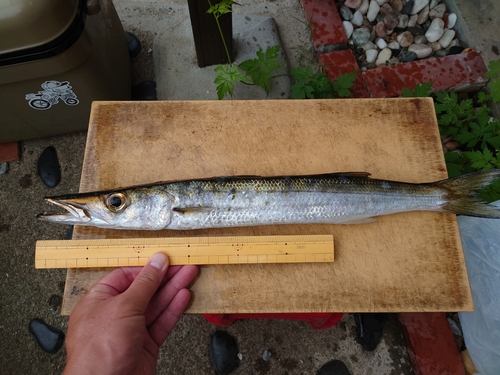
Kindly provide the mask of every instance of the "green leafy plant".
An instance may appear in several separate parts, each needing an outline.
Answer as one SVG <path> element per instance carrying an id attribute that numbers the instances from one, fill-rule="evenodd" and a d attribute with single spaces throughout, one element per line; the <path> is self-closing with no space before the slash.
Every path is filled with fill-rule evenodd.
<path id="1" fill-rule="evenodd" d="M 214 69 L 218 74 L 214 81 L 217 86 L 216 88 L 219 101 L 229 94 L 231 97 L 234 91 L 235 83 L 239 82 L 249 85 L 256 85 L 264 89 L 264 91 L 269 95 L 271 79 L 276 77 L 272 73 L 281 66 L 278 60 L 278 56 L 280 48 L 279 45 L 267 48 L 265 52 L 260 48 L 256 53 L 258 58 L 245 60 L 239 64 L 235 64 L 231 61 L 231 57 L 219 22 L 219 17 L 225 14 L 232 12 L 232 5 L 240 5 L 232 0 L 223 0 L 219 3 L 212 5 L 210 0 L 208 0 L 210 6 L 207 13 L 214 15 L 229 63 L 225 65 L 219 65 Z"/>
<path id="2" fill-rule="evenodd" d="M 491 61 L 488 65 L 488 71 L 485 75 L 486 77 L 491 79 L 488 86 L 491 91 L 491 96 L 492 100 L 496 103 L 500 103 L 500 60 Z"/>
<path id="3" fill-rule="evenodd" d="M 491 116 L 491 111 L 488 102 L 500 103 L 500 61 L 491 61 L 488 66 L 489 70 L 486 76 L 490 78 L 488 86 L 490 93 L 484 92 L 479 92 L 475 101 L 471 99 L 459 100 L 457 93 L 436 92 L 435 97 L 435 107 L 440 133 L 445 142 L 445 146 L 451 145 L 449 150 L 444 154 L 449 176 L 453 177 L 476 171 L 500 168 L 500 120 Z M 482 198 L 488 201 L 500 200 L 500 182 L 498 181 L 481 191 Z M 404 95 L 413 96 L 425 95 L 425 89 L 430 89 L 429 84 L 422 84 L 412 92 L 411 90 L 404 90 Z"/>
<path id="4" fill-rule="evenodd" d="M 456 93 L 435 92 L 435 107 L 440 133 L 446 147 L 452 148 L 444 154 L 449 176 L 453 177 L 476 171 L 500 168 L 500 120 L 491 116 L 491 111 L 488 102 L 500 103 L 500 61 L 491 61 L 488 66 L 489 70 L 486 75 L 490 80 L 488 86 L 490 93 L 481 91 L 477 95 L 476 100 L 470 99 L 460 100 Z M 415 86 L 414 90 L 405 88 L 402 93 L 402 97 L 424 97 L 429 95 L 433 83 L 426 83 Z M 500 199 L 500 180 L 480 192 L 480 196 L 487 201 L 492 201 Z"/>
<path id="5" fill-rule="evenodd" d="M 291 95 L 293 99 L 314 99 L 344 97 L 352 97 L 351 89 L 354 83 L 356 72 L 353 72 L 341 75 L 336 81 L 330 82 L 329 78 L 323 72 L 319 72 L 314 73 L 311 66 L 304 67 L 299 67 L 291 71 L 291 75 L 295 78 L 296 82 L 291 87 L 292 91 Z"/>
<path id="6" fill-rule="evenodd" d="M 432 82 L 427 82 L 429 83 L 416 84 L 413 90 L 412 90 L 408 88 L 403 88 L 402 95 L 402 97 L 429 97 L 431 93 L 431 89 L 433 84 Z"/>

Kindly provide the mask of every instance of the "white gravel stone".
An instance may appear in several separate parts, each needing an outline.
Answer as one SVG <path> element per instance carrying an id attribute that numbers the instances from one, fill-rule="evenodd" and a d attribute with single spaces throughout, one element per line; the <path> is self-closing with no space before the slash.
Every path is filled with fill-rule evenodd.
<path id="1" fill-rule="evenodd" d="M 405 28 L 408 26 L 409 18 L 410 17 L 406 14 L 400 13 L 398 16 L 399 21 L 397 27 L 400 28 L 404 29 Z"/>
<path id="2" fill-rule="evenodd" d="M 437 5 L 439 4 L 440 0 L 431 0 L 430 3 L 430 9 L 432 9 Z"/>
<path id="3" fill-rule="evenodd" d="M 450 44 L 455 36 L 455 31 L 453 30 L 448 29 L 446 30 L 445 30 L 442 36 L 438 41 L 440 45 L 444 48 L 447 48 Z"/>
<path id="4" fill-rule="evenodd" d="M 418 18 L 418 14 L 414 14 L 416 15 L 411 15 L 409 18 L 407 27 L 415 27 L 417 23 Z"/>
<path id="5" fill-rule="evenodd" d="M 361 26 L 363 22 L 363 16 L 362 14 L 358 9 L 354 14 L 351 20 L 352 24 L 356 25 L 357 26 Z"/>
<path id="6" fill-rule="evenodd" d="M 385 3 L 389 1 L 390 0 L 376 0 L 379 5 L 383 5 Z"/>
<path id="7" fill-rule="evenodd" d="M 440 39 L 444 32 L 444 22 L 443 20 L 439 18 L 435 18 L 431 23 L 425 35 L 430 43 L 431 42 L 437 41 Z"/>
<path id="8" fill-rule="evenodd" d="M 447 27 L 450 29 L 454 27 L 456 23 L 457 19 L 457 15 L 454 13 L 450 13 L 448 16 L 448 22 Z"/>
<path id="9" fill-rule="evenodd" d="M 442 49 L 442 47 L 439 42 L 432 42 L 430 43 L 427 44 L 432 48 L 432 50 L 435 52 Z"/>
<path id="10" fill-rule="evenodd" d="M 413 42 L 414 37 L 411 32 L 407 31 L 405 31 L 397 36 L 397 41 L 400 45 L 402 47 L 406 47 L 410 46 Z"/>
<path id="11" fill-rule="evenodd" d="M 422 59 L 427 57 L 431 55 L 433 51 L 431 47 L 429 45 L 419 44 L 413 44 L 408 47 L 408 52 L 413 52 L 417 55 L 417 59 Z"/>
<path id="12" fill-rule="evenodd" d="M 370 49 L 365 52 L 366 57 L 366 61 L 367 63 L 371 63 L 375 62 L 376 59 L 378 54 L 378 50 L 374 49 Z"/>
<path id="13" fill-rule="evenodd" d="M 369 0 L 363 0 L 362 4 L 357 10 L 363 15 L 367 13 L 369 6 Z"/>
<path id="14" fill-rule="evenodd" d="M 375 43 L 377 46 L 377 47 L 381 49 L 381 50 L 387 47 L 388 46 L 387 42 L 383 39 L 381 38 L 377 38 L 376 40 L 375 38 Z"/>
<path id="15" fill-rule="evenodd" d="M 348 21 L 343 21 L 343 25 L 347 38 L 350 38 L 354 30 L 354 27 L 352 23 Z"/>
<path id="16" fill-rule="evenodd" d="M 380 7 L 376 1 L 377 0 L 371 0 L 369 6 L 367 13 L 367 19 L 371 22 L 373 22 L 376 18 L 380 10 Z"/>
<path id="17" fill-rule="evenodd" d="M 451 43 L 448 45 L 447 49 L 451 48 L 453 46 L 460 46 L 460 42 L 459 39 L 453 39 Z"/>
<path id="18" fill-rule="evenodd" d="M 372 42 L 370 41 L 368 42 L 364 45 L 361 47 L 365 50 L 363 51 L 371 50 L 369 49 L 377 50 L 377 46 Z"/>
<path id="19" fill-rule="evenodd" d="M 421 25 L 425 23 L 429 18 L 429 8 L 430 7 L 426 6 L 419 12 L 418 16 L 417 23 Z"/>
<path id="20" fill-rule="evenodd" d="M 375 62 L 376 65 L 382 65 L 386 63 L 391 57 L 392 56 L 392 52 L 389 48 L 385 48 L 379 53 L 376 61 Z"/>
<path id="21" fill-rule="evenodd" d="M 346 6 L 352 9 L 358 9 L 362 2 L 361 0 L 346 0 L 344 4 Z"/>
<path id="22" fill-rule="evenodd" d="M 443 18 L 444 15 L 446 11 L 446 4 L 443 3 L 438 5 L 429 11 L 429 16 L 431 19 L 436 18 Z"/>
<path id="23" fill-rule="evenodd" d="M 400 46 L 398 42 L 397 41 L 393 41 L 388 44 L 388 48 L 393 49 L 400 49 Z"/>
<path id="24" fill-rule="evenodd" d="M 423 8 L 429 4 L 429 0 L 415 0 L 413 9 L 411 13 L 412 14 L 416 14 L 420 12 Z"/>
<path id="25" fill-rule="evenodd" d="M 344 20 L 349 21 L 351 20 L 353 15 L 352 10 L 345 6 L 342 6 L 339 11 L 341 15 Z"/>

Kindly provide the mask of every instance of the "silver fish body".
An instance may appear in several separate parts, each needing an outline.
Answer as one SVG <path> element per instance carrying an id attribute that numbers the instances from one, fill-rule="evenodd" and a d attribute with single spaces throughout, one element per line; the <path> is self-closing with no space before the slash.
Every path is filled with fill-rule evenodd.
<path id="1" fill-rule="evenodd" d="M 416 184 L 370 179 L 367 173 L 349 173 L 287 177 L 242 177 L 184 181 L 165 183 L 107 191 L 48 198 L 47 201 L 66 209 L 67 213 L 58 215 L 42 214 L 38 216 L 40 220 L 78 225 L 87 225 L 116 229 L 158 230 L 163 229 L 182 230 L 280 224 L 343 224 L 369 222 L 373 217 L 401 212 L 420 210 L 448 212 L 483 217 L 500 217 L 500 210 L 477 199 L 474 192 L 500 178 L 500 170 L 492 170 L 427 184 Z"/>

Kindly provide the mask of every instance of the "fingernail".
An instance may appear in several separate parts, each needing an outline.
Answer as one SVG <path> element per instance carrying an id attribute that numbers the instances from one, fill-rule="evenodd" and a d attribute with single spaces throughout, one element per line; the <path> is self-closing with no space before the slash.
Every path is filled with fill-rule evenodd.
<path id="1" fill-rule="evenodd" d="M 159 252 L 161 253 L 156 253 L 151 257 L 149 262 L 151 266 L 152 266 L 160 270 L 162 270 L 165 266 L 168 261 L 168 258 L 166 254 Z"/>

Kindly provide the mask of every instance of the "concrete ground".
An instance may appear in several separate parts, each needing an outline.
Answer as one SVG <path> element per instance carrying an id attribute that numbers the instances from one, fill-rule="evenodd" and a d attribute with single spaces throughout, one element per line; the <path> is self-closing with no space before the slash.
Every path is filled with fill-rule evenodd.
<path id="1" fill-rule="evenodd" d="M 85 146 L 85 133 L 78 133 L 53 138 L 21 142 L 22 161 L 10 163 L 9 173 L 0 176 L 0 273 L 3 281 L 0 287 L 0 361 L 2 374 L 52 374 L 62 372 L 65 360 L 65 348 L 53 355 L 43 352 L 28 331 L 30 319 L 40 318 L 63 331 L 67 330 L 67 318 L 59 316 L 65 277 L 65 270 L 34 270 L 34 251 L 36 239 L 64 239 L 69 227 L 54 225 L 43 225 L 35 220 L 36 214 L 45 210 L 44 196 L 77 192 Z M 355 340 L 355 326 L 352 314 L 347 314 L 335 327 L 325 330 L 313 330 L 304 322 L 264 320 L 247 320 L 236 322 L 225 329 L 236 338 L 243 358 L 235 374 L 314 374 L 327 360 L 338 359 L 344 361 L 352 374 L 414 374 L 396 319 L 392 315 L 380 344 L 374 352 L 364 352 Z M 154 39 L 187 18 L 187 5 L 185 0 L 114 0 L 115 5 L 126 30 L 134 32 L 143 42 L 143 51 L 133 62 L 133 83 L 156 78 L 159 83 L 163 77 L 155 77 L 155 72 L 161 71 L 155 64 L 161 52 L 152 50 L 159 41 Z M 217 328 L 197 315 L 185 315 L 161 349 L 157 370 L 158 374 L 213 374 L 209 353 L 209 338 Z M 282 44 L 291 67 L 311 64 L 314 60 L 307 27 L 299 0 L 254 0 L 246 2 L 234 12 L 273 16 L 278 26 Z M 500 11 L 498 1 L 482 1 L 480 6 L 473 0 L 457 0 L 452 3 L 465 13 L 464 31 L 475 36 L 468 43 L 477 49 L 490 50 L 495 55 L 493 30 L 499 30 L 499 20 L 488 18 Z M 47 189 L 36 174 L 36 162 L 43 149 L 52 144 L 57 150 L 62 170 L 62 181 L 55 189 Z M 266 348 L 273 354 L 266 363 L 261 356 Z M 198 83 L 187 80 L 188 91 Z M 214 86 L 205 89 L 213 92 Z"/>

